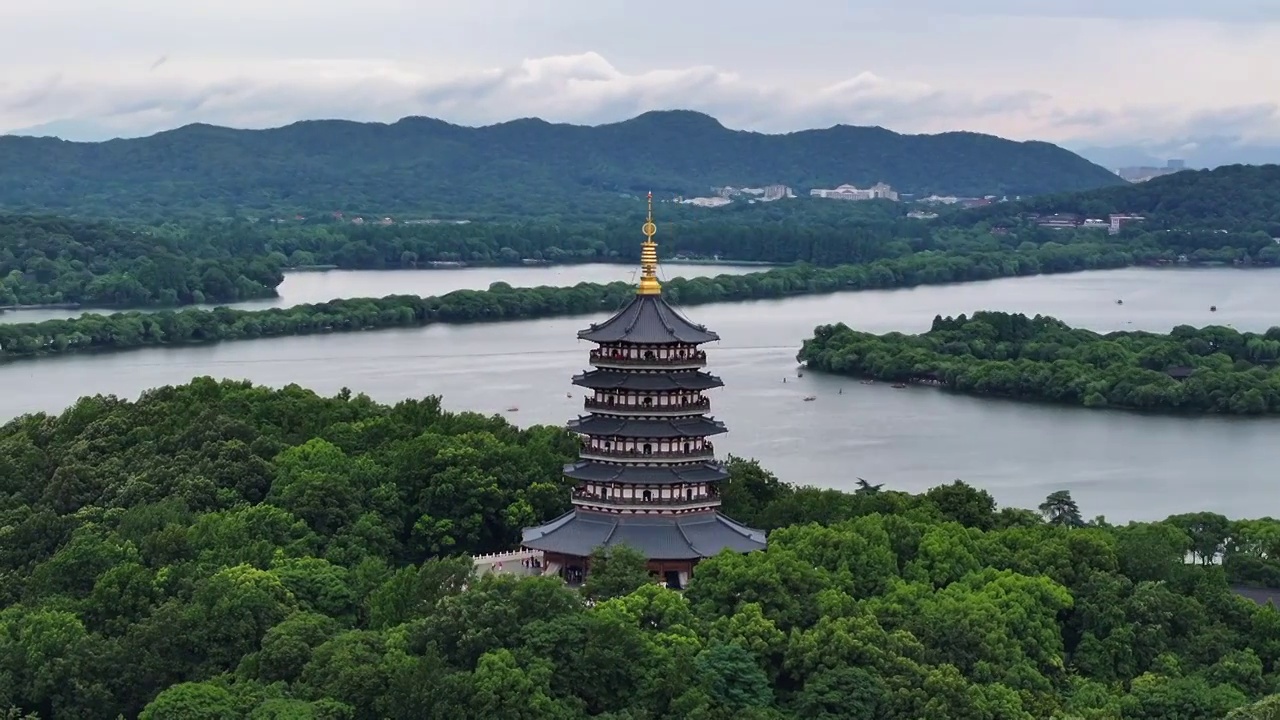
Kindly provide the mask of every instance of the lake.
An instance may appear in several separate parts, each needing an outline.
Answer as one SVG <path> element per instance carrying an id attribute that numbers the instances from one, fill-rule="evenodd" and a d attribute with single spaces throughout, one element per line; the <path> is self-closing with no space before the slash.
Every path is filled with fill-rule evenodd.
<path id="1" fill-rule="evenodd" d="M 451 269 L 362 271 L 333 270 L 310 272 L 288 272 L 277 289 L 278 297 L 221 305 L 238 309 L 255 310 L 326 302 L 330 300 L 395 295 L 441 295 L 458 290 L 485 290 L 499 279 L 514 287 L 571 286 L 582 283 L 636 282 L 639 271 L 637 267 L 625 264 L 593 263 L 574 265 L 515 267 L 472 267 Z M 679 277 L 699 277 L 726 274 L 738 275 L 769 270 L 769 266 L 751 265 L 673 263 L 660 265 L 660 278 L 664 280 Z M 76 317 L 86 312 L 112 313 L 119 310 L 83 308 L 75 310 L 25 310 L 0 313 L 0 323 L 27 323 Z M 194 306 L 206 309 L 220 306 L 211 304 Z"/>
<path id="2" fill-rule="evenodd" d="M 986 309 L 1051 314 L 1071 324 L 1103 331 L 1126 329 L 1167 331 L 1176 324 L 1230 324 L 1242 330 L 1263 330 L 1280 321 L 1280 270 L 1219 269 L 1131 269 L 693 307 L 686 314 L 719 333 L 723 340 L 708 347 L 711 372 L 722 376 L 727 386 L 712 393 L 713 412 L 731 431 L 716 443 L 720 450 L 755 458 L 785 481 L 852 490 L 858 478 L 913 492 L 959 478 L 991 492 L 1001 504 L 1034 508 L 1053 490 L 1069 489 L 1087 517 L 1104 514 L 1112 521 L 1154 519 L 1180 512 L 1211 510 L 1239 518 L 1279 514 L 1275 480 L 1280 461 L 1280 420 L 1269 418 L 1180 418 L 961 397 L 923 386 L 899 390 L 811 372 L 797 378 L 796 351 L 817 324 L 840 321 L 873 332 L 926 330 L 934 316 Z M 0 367 L 0 413 L 7 417 L 36 410 L 59 411 L 83 394 L 110 393 L 132 398 L 148 387 L 185 382 L 197 374 L 242 379 L 275 386 L 294 382 L 329 395 L 345 386 L 385 402 L 440 393 L 449 408 L 504 414 L 514 422 L 561 424 L 581 411 L 581 390 L 570 385 L 570 376 L 585 369 L 590 344 L 576 341 L 576 332 L 604 315 L 549 320 L 424 328 L 249 341 L 212 346 L 137 350 L 108 355 L 54 357 Z M 408 292 L 430 295 L 458 288 L 452 272 L 295 275 L 317 294 L 341 297 Z M 574 268 L 491 268 L 460 271 L 475 288 L 500 280 L 516 284 L 553 284 L 519 280 L 564 271 L 570 284 L 587 265 Z M 595 279 L 627 279 L 629 268 L 605 265 Z"/>

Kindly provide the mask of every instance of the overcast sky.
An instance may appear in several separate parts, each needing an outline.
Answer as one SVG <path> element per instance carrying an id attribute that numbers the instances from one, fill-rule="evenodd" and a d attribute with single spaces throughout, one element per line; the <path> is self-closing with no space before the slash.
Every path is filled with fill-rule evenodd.
<path id="1" fill-rule="evenodd" d="M 465 124 L 486 124 L 526 116 L 589 124 L 618 120 L 652 109 L 686 108 L 709 112 L 731 127 L 773 132 L 845 124 L 877 124 L 901 131 L 977 130 L 1014 138 L 1097 144 L 1176 140 L 1214 135 L 1269 141 L 1280 137 L 1280 0 L 785 0 L 307 0 L 0 0 L 0 133 L 42 126 L 69 136 L 140 135 L 197 121 L 240 127 L 268 127 L 313 117 L 390 121 L 406 115 L 425 115 Z"/>

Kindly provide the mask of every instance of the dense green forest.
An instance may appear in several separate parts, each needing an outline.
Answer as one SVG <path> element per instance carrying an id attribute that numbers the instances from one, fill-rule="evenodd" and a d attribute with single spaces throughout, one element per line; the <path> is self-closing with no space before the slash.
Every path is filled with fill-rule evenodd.
<path id="1" fill-rule="evenodd" d="M 529 118 L 476 129 L 427 118 L 407 118 L 392 124 L 312 120 L 270 130 L 241 130 L 197 124 L 143 138 L 81 144 L 50 138 L 0 136 L 0 207 L 25 211 L 53 211 L 95 216 L 144 218 L 267 212 L 441 213 L 474 217 L 543 215 L 549 210 L 560 213 L 651 191 L 662 197 L 709 194 L 711 186 L 760 186 L 782 182 L 802 191 L 852 182 L 866 187 L 882 180 L 907 193 L 1024 195 L 1095 188 L 1123 182 L 1112 173 L 1060 147 L 1044 142 L 1016 142 L 981 134 L 902 135 L 880 128 L 844 126 L 779 135 L 728 130 L 713 118 L 692 111 L 650 112 L 628 121 L 593 127 L 562 125 Z"/>
<path id="2" fill-rule="evenodd" d="M 539 217 L 510 222 L 357 224 L 325 214 L 301 219 L 193 221 L 155 225 L 82 221 L 38 216 L 0 215 L 0 306 L 56 303 L 103 307 L 174 306 L 272 296 L 285 268 L 330 265 L 345 269 L 419 268 L 438 262 L 514 266 L 524 263 L 635 262 L 638 258 L 636 201 L 626 213 L 587 213 L 571 218 Z M 987 211 L 953 211 L 932 223 L 906 217 L 905 205 L 886 201 L 845 202 L 808 199 L 707 210 L 674 205 L 664 206 L 660 235 L 663 257 L 787 264 L 797 262 L 828 266 L 904 258 L 913 253 L 943 252 L 973 257 L 1082 243 L 1108 244 L 1140 263 L 1176 261 L 1274 265 L 1280 261 L 1280 248 L 1267 221 L 1270 168 L 1228 169 L 1184 175 L 1195 182 L 1156 195 L 1171 214 L 1149 213 L 1150 219 L 1113 238 L 1098 230 L 1053 231 L 1020 218 L 1024 205 L 1009 202 Z M 1199 207 L 1185 196 L 1210 197 L 1221 216 L 1185 219 L 1180 208 Z M 1141 185 L 1143 193 L 1154 183 L 1185 176 L 1180 174 Z M 1232 180 L 1232 171 L 1253 175 Z"/>
<path id="3" fill-rule="evenodd" d="M 562 219 L 539 217 L 510 222 L 359 225 L 325 216 L 275 223 L 225 221 L 196 224 L 191 232 L 215 241 L 240 242 L 289 266 L 332 265 L 347 269 L 413 268 L 435 261 L 491 265 L 516 265 L 526 259 L 556 263 L 615 261 L 638 262 L 644 206 L 635 202 L 628 212 L 605 216 Z M 898 256 L 916 250 L 955 247 L 970 234 L 947 229 L 932 233 L 923 222 L 906 218 L 903 205 L 888 201 L 844 202 L 804 198 L 789 202 L 719 208 L 709 214 L 706 209 L 675 205 L 662 206 L 658 238 L 663 258 L 689 257 L 776 263 L 807 262 L 830 265 Z"/>
<path id="4" fill-rule="evenodd" d="M 454 720 L 458 718 L 772 720 L 791 719 L 1216 720 L 1255 701 L 1231 718 L 1263 718 L 1278 679 L 1280 612 L 1236 595 L 1230 584 L 1280 578 L 1280 520 L 1232 520 L 1206 511 L 1122 526 L 1085 520 L 1068 492 L 1055 492 L 1035 511 L 997 507 L 990 494 L 957 481 L 915 496 L 863 482 L 851 494 L 784 483 L 750 461 L 732 460 L 723 498 L 727 514 L 771 532 L 767 552 L 716 557 L 700 564 L 684 594 L 653 585 L 625 548 L 611 552 L 607 570 L 577 590 L 553 578 L 472 577 L 469 554 L 511 547 L 521 526 L 554 516 L 567 506 L 568 489 L 559 468 L 576 449 L 571 435 L 556 427 L 517 429 L 498 417 L 444 412 L 434 397 L 385 406 L 345 391 L 327 399 L 295 386 L 277 390 L 206 378 L 146 392 L 136 403 L 103 396 L 83 399 L 59 416 L 30 415 L 0 426 L 0 708 L 10 717 L 171 720 Z"/>
<path id="5" fill-rule="evenodd" d="M 270 222 L 228 221 L 138 226 L 18 216 L 0 217 L 0 300 L 0 304 L 74 303 L 102 307 L 226 302 L 272 295 L 284 268 L 327 264 L 346 269 L 416 268 L 435 262 L 458 262 L 483 265 L 518 265 L 526 261 L 556 263 L 637 261 L 639 246 L 633 213 L 620 216 L 560 220 L 545 218 L 515 222 L 361 225 L 324 218 Z M 1112 239 L 1097 231 L 1056 232 L 1031 225 L 993 234 L 987 223 L 960 229 L 906 218 L 900 204 L 882 201 L 856 203 L 805 199 L 786 204 L 746 205 L 713 213 L 673 206 L 659 231 L 663 257 L 778 263 L 804 262 L 827 266 L 906 258 L 911 253 L 944 252 L 972 257 L 980 264 L 992 253 L 1027 252 L 1069 244 L 1109 244 L 1138 263 L 1172 261 L 1185 254 L 1189 261 L 1274 264 L 1280 260 L 1280 247 L 1265 233 L 1191 231 L 1131 233 Z"/>
<path id="6" fill-rule="evenodd" d="M 1232 165 L 1209 170 L 1183 171 L 1139 183 L 1079 192 L 1049 195 L 990 206 L 938 219 L 940 223 L 957 223 L 968 228 L 977 219 L 996 224 L 1016 224 L 1019 215 L 1026 213 L 1074 213 L 1101 219 L 1112 213 L 1135 213 L 1147 218 L 1141 227 L 1150 233 L 1169 229 L 1265 233 L 1269 237 L 1280 237 L 1280 165 Z"/>
<path id="7" fill-rule="evenodd" d="M 86 222 L 55 218 L 0 215 L 0 306 L 65 303 L 105 306 L 175 305 L 210 302 L 226 302 L 272 296 L 283 278 L 280 264 L 259 248 L 245 247 L 242 242 L 253 239 L 220 236 L 214 244 L 202 233 L 189 233 L 172 227 L 133 229 L 108 223 Z"/>
<path id="8" fill-rule="evenodd" d="M 96 350 L 115 350 L 160 345 L 200 344 L 218 341 L 428 325 L 434 323 L 473 323 L 617 311 L 635 293 L 634 285 L 618 282 L 609 284 L 582 283 L 571 287 L 512 288 L 505 283 L 494 283 L 487 291 L 461 290 L 437 297 L 393 296 L 380 299 L 354 299 L 263 310 L 214 309 L 82 315 L 78 318 L 25 324 L 0 324 L 0 360 Z M 1036 274 L 1131 266 L 1138 256 L 1111 245 L 1087 242 L 1083 238 L 1071 244 L 1049 243 L 1020 250 L 981 252 L 921 252 L 866 264 L 822 268 L 800 265 L 749 274 L 672 280 L 664 283 L 664 296 L 680 305 L 777 298 L 798 295 L 947 283 Z"/>
<path id="9" fill-rule="evenodd" d="M 930 331 L 917 335 L 893 333 L 878 336 L 853 330 L 844 324 L 819 326 L 797 356 L 812 369 L 894 381 L 931 380 L 958 392 L 1101 407 L 1205 413 L 1259 414 L 1280 412 L 1280 326 L 1261 334 L 1243 333 L 1225 326 L 1177 326 L 1168 334 L 1141 332 L 1098 333 L 1069 326 L 1051 317 L 978 311 L 969 317 L 935 318 Z"/>

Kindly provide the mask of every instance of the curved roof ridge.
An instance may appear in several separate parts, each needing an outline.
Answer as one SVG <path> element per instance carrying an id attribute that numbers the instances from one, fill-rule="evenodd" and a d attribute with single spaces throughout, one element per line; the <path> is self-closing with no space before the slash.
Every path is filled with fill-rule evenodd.
<path id="1" fill-rule="evenodd" d="M 627 306 L 602 323 L 593 323 L 589 328 L 578 332 L 578 338 L 601 343 L 625 342 L 639 344 L 665 344 L 674 342 L 697 344 L 719 340 L 719 335 L 686 319 L 659 295 L 636 295 Z"/>
<path id="2" fill-rule="evenodd" d="M 766 537 L 763 531 L 754 530 L 721 513 L 717 512 L 716 517 L 719 522 L 733 531 L 746 538 L 756 540 L 758 535 L 761 542 Z"/>
<path id="3" fill-rule="evenodd" d="M 567 512 L 540 526 L 529 528 L 525 528 L 522 534 L 522 542 L 540 539 L 548 536 L 563 528 L 566 525 L 573 520 L 576 515 L 575 511 L 571 509 Z M 529 537 L 531 532 L 539 532 L 535 537 Z"/>
<path id="4" fill-rule="evenodd" d="M 610 519 L 612 523 L 611 528 L 608 534 L 600 544 L 603 546 L 607 546 L 617 530 L 620 524 L 617 518 Z"/>
<path id="5" fill-rule="evenodd" d="M 692 551 L 700 556 L 706 557 L 708 555 L 705 553 L 691 541 L 683 527 L 683 523 L 678 520 L 675 524 L 677 529 L 684 540 Z"/>
<path id="6" fill-rule="evenodd" d="M 676 307 L 662 298 L 662 305 L 678 319 L 701 330 L 706 330 L 706 326 L 704 324 L 696 323 L 690 320 Z"/>

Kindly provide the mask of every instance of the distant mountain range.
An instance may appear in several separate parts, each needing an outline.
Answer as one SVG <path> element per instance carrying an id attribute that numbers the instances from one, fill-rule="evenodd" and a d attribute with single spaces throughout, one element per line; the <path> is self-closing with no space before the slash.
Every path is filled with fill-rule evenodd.
<path id="1" fill-rule="evenodd" d="M 1256 165 L 1280 163 L 1280 146 L 1251 143 L 1242 143 L 1238 138 L 1222 137 L 1204 137 L 1171 142 L 1141 145 L 1095 146 L 1080 147 L 1075 150 L 1083 157 L 1106 168 L 1115 169 L 1130 167 L 1164 167 L 1168 159 L 1183 159 L 1188 168 L 1204 169 L 1237 164 L 1251 164 Z"/>
<path id="2" fill-rule="evenodd" d="M 519 214 L 571 207 L 596 200 L 652 190 L 658 196 L 706 195 L 712 186 L 788 185 L 800 191 L 849 183 L 864 187 L 884 181 L 903 193 L 957 195 L 1030 195 L 1105 187 L 1122 183 L 1115 175 L 1069 151 L 1045 142 L 1016 142 L 982 134 L 901 135 L 882 128 L 842 126 L 777 135 L 730 130 L 710 116 L 687 111 L 650 112 L 624 122 L 591 127 L 524 119 L 476 129 L 427 118 L 407 118 L 392 124 L 312 120 L 270 130 L 240 130 L 197 124 L 143 138 L 83 143 L 36 137 L 0 136 L 0 208 L 119 216 L 290 210 L 309 211 L 338 210 L 377 213 Z"/>

